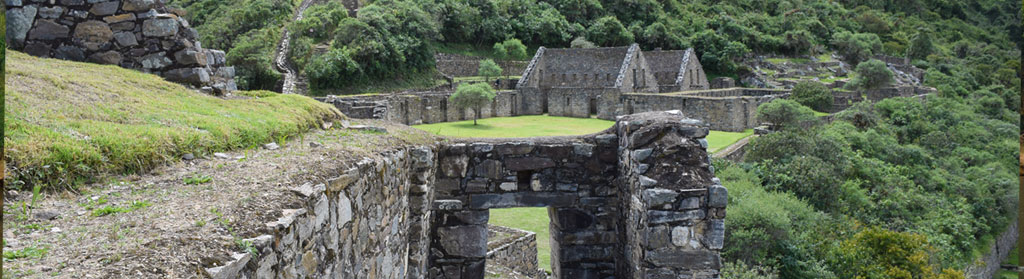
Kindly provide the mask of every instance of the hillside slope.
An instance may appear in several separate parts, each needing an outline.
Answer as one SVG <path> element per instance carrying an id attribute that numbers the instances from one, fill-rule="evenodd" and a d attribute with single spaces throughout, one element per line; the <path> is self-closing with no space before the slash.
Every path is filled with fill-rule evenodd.
<path id="1" fill-rule="evenodd" d="M 104 174 L 128 174 L 144 172 L 158 165 L 178 160 L 188 153 L 201 157 L 220 151 L 257 146 L 301 133 L 324 122 L 343 117 L 335 108 L 306 97 L 265 92 L 238 92 L 239 95 L 265 96 L 224 99 L 204 94 L 164 80 L 157 76 L 117 67 L 30 57 L 24 53 L 10 51 L 7 62 L 4 116 L 4 147 L 10 173 L 7 183 L 9 188 L 31 189 L 35 184 L 44 187 L 69 187 L 94 180 Z"/>

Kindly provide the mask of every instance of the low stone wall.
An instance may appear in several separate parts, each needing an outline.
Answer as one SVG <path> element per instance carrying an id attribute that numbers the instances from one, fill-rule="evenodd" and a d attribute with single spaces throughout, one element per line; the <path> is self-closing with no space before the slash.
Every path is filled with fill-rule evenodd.
<path id="1" fill-rule="evenodd" d="M 486 265 L 497 265 L 506 267 L 510 270 L 529 277 L 537 278 L 540 272 L 537 255 L 537 251 L 536 233 L 517 229 L 499 226 L 489 225 L 487 230 L 511 234 L 510 238 L 504 240 L 497 244 L 497 247 L 489 250 L 486 255 Z"/>
<path id="2" fill-rule="evenodd" d="M 705 97 L 694 94 L 688 95 L 636 94 L 623 94 L 623 114 L 630 114 L 643 112 L 677 110 L 681 111 L 685 116 L 703 121 L 713 130 L 728 131 L 741 131 L 755 127 L 760 124 L 756 117 L 756 110 L 758 105 L 768 102 L 777 98 L 785 98 L 789 94 L 777 95 L 726 97 Z M 725 94 L 742 93 L 742 91 L 727 90 L 714 92 L 714 94 Z"/>
<path id="3" fill-rule="evenodd" d="M 455 77 L 478 76 L 479 64 L 483 59 L 475 57 L 453 54 L 437 53 L 435 56 L 435 64 L 438 71 L 446 75 Z M 521 75 L 528 65 L 529 61 L 518 61 L 513 60 L 509 61 L 495 61 L 503 70 L 502 75 L 517 76 Z"/>
<path id="4" fill-rule="evenodd" d="M 1017 220 L 1015 219 L 1010 224 L 995 240 L 991 245 L 988 252 L 981 258 L 981 264 L 968 267 L 966 274 L 968 278 L 975 279 L 984 279 L 993 278 L 1000 270 L 1002 262 L 1008 258 L 1010 252 L 1015 248 L 1018 238 Z"/>
<path id="5" fill-rule="evenodd" d="M 834 100 L 831 112 L 838 112 L 846 109 L 853 104 L 863 101 L 877 102 L 886 99 L 896 97 L 911 97 L 935 93 L 936 89 L 928 87 L 903 86 L 899 87 L 894 87 L 855 91 L 833 90 L 833 94 Z"/>
<path id="6" fill-rule="evenodd" d="M 203 49 L 198 39 L 198 34 L 178 13 L 164 6 L 163 0 L 66 0 L 56 1 L 26 0 L 9 0 L 5 2 L 7 23 L 6 36 L 9 48 L 25 52 L 35 56 L 116 65 L 162 76 L 168 80 L 200 87 L 207 91 L 221 93 L 236 90 L 234 67 L 225 67 L 225 52 L 217 50 Z"/>

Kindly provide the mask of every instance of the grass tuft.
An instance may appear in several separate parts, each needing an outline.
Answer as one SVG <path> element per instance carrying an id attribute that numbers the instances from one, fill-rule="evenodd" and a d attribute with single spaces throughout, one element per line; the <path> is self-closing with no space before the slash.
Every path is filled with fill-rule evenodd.
<path id="1" fill-rule="evenodd" d="M 31 57 L 21 52 L 9 51 L 7 59 L 4 117 L 4 152 L 10 167 L 7 188 L 20 189 L 40 184 L 45 189 L 73 189 L 76 185 L 97 181 L 101 176 L 142 173 L 157 166 L 175 161 L 187 152 L 200 155 L 266 143 L 280 137 L 302 133 L 324 121 L 343 117 L 334 107 L 303 96 L 258 92 L 239 92 L 238 95 L 261 96 L 253 99 L 224 99 L 200 93 L 156 76 L 118 67 Z"/>

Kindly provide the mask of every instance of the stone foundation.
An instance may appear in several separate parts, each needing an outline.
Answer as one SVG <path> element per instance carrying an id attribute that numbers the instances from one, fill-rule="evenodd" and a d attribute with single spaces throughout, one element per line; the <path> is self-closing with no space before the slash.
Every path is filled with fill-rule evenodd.
<path id="1" fill-rule="evenodd" d="M 178 12 L 165 7 L 162 0 L 70 0 L 52 1 L 30 0 L 5 0 L 7 23 L 6 36 L 9 48 L 27 53 L 35 56 L 116 65 L 162 76 L 171 81 L 188 84 L 213 92 L 222 93 L 236 90 L 234 67 L 225 66 L 225 52 L 217 50 L 203 49 L 198 40 L 198 34 Z"/>

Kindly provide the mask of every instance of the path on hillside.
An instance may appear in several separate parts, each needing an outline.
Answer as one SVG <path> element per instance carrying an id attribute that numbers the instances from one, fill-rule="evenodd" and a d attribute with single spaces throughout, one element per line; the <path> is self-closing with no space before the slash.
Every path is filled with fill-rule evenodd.
<path id="1" fill-rule="evenodd" d="M 283 83 L 281 93 L 288 94 L 305 94 L 307 89 L 305 77 L 301 76 L 292 62 L 288 59 L 288 55 L 290 46 L 290 35 L 286 25 L 282 34 L 282 37 L 275 53 L 274 65 L 275 69 L 283 75 Z M 292 22 L 297 21 L 302 19 L 305 10 L 319 0 L 303 0 L 297 8 L 292 18 Z"/>

